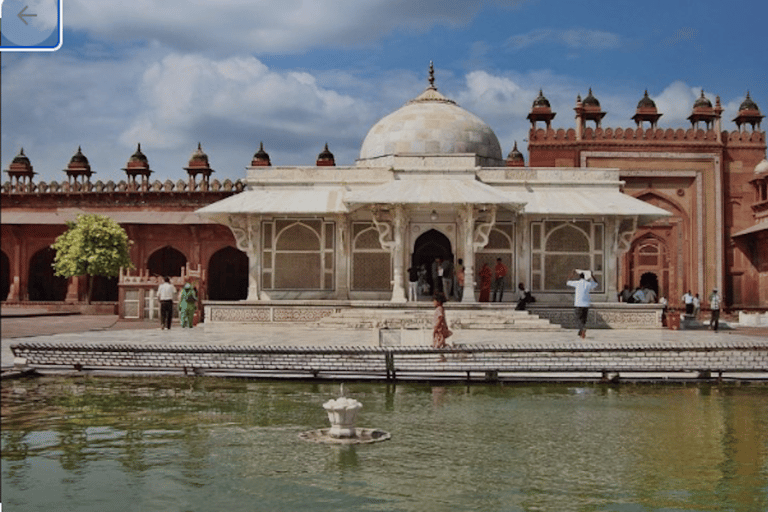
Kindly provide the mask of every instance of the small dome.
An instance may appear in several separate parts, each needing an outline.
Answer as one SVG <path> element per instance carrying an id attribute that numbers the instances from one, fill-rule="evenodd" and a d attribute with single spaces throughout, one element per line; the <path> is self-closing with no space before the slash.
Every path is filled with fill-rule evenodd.
<path id="1" fill-rule="evenodd" d="M 768 159 L 763 159 L 762 161 L 757 164 L 754 170 L 755 175 L 756 174 L 768 174 Z"/>
<path id="2" fill-rule="evenodd" d="M 335 160 L 334 156 L 330 151 L 326 141 L 323 151 L 318 155 L 317 160 L 317 166 L 326 165 L 332 166 L 335 165 Z"/>
<path id="3" fill-rule="evenodd" d="M 582 101 L 583 106 L 590 106 L 600 108 L 600 103 L 593 95 L 591 87 L 587 96 Z"/>
<path id="4" fill-rule="evenodd" d="M 259 148 L 255 154 L 252 160 L 252 166 L 267 166 L 271 165 L 269 154 L 265 151 L 263 145 L 263 141 L 262 141 Z"/>
<path id="5" fill-rule="evenodd" d="M 203 151 L 201 147 L 201 143 L 198 143 L 198 146 L 191 156 L 189 163 L 191 167 L 194 164 L 200 165 L 203 164 L 207 166 L 209 164 L 209 160 L 207 154 Z"/>
<path id="6" fill-rule="evenodd" d="M 539 96 L 533 102 L 532 108 L 551 108 L 550 102 L 548 100 L 543 94 L 543 92 L 540 88 Z"/>
<path id="7" fill-rule="evenodd" d="M 70 161 L 70 166 L 73 164 L 88 165 L 89 162 L 86 156 L 82 153 L 80 145 L 77 151 L 72 157 Z"/>
<path id="8" fill-rule="evenodd" d="M 701 96 L 696 100 L 693 107 L 694 109 L 699 108 L 712 108 L 712 104 L 710 100 L 709 100 L 704 96 L 704 92 L 702 89 L 701 94 Z"/>
<path id="9" fill-rule="evenodd" d="M 29 159 L 24 153 L 23 147 L 22 146 L 19 153 L 12 161 L 13 164 L 22 164 L 27 165 L 31 164 Z"/>
<path id="10" fill-rule="evenodd" d="M 524 158 L 523 154 L 519 151 L 517 146 L 517 142 L 515 140 L 513 149 L 509 152 L 507 159 L 507 160 L 514 161 L 522 161 L 525 159 Z"/>
<path id="11" fill-rule="evenodd" d="M 639 102 L 636 109 L 657 109 L 655 102 L 649 97 L 647 90 L 645 90 L 644 96 Z"/>
<path id="12" fill-rule="evenodd" d="M 137 162 L 148 163 L 148 159 L 147 158 L 142 152 L 140 146 L 140 142 L 137 146 L 137 150 L 136 151 L 129 159 L 129 163 L 133 162 Z"/>
<path id="13" fill-rule="evenodd" d="M 739 108 L 739 112 L 744 111 L 750 110 L 759 111 L 757 104 L 751 99 L 749 92 L 747 92 L 746 98 L 741 104 Z"/>

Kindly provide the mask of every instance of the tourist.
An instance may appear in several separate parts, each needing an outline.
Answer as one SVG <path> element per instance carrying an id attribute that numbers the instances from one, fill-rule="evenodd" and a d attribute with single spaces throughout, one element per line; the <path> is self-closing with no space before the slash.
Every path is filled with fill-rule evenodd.
<path id="1" fill-rule="evenodd" d="M 622 291 L 620 292 L 619 292 L 618 296 L 619 302 L 628 303 L 629 303 L 632 296 L 632 291 L 629 286 L 625 284 Z"/>
<path id="2" fill-rule="evenodd" d="M 631 303 L 644 303 L 645 301 L 645 295 L 643 289 L 639 286 L 638 286 L 633 293 L 631 299 Z"/>
<path id="3" fill-rule="evenodd" d="M 443 305 L 446 301 L 446 296 L 442 293 L 437 293 L 434 297 L 435 310 L 434 315 L 433 340 L 433 348 L 438 349 L 446 348 L 446 338 L 450 337 L 452 333 L 448 328 L 447 322 Z"/>
<path id="4" fill-rule="evenodd" d="M 685 305 L 685 314 L 691 316 L 689 315 L 693 315 L 694 309 L 694 304 L 693 302 L 694 296 L 692 295 L 690 289 L 681 297 Z"/>
<path id="5" fill-rule="evenodd" d="M 656 292 L 652 289 L 647 287 L 643 289 L 644 299 L 644 303 L 655 303 L 656 301 Z"/>
<path id="6" fill-rule="evenodd" d="M 586 325 L 588 316 L 588 312 L 591 302 L 589 293 L 599 285 L 592 277 L 591 272 L 587 271 L 588 275 L 588 280 L 585 276 L 585 271 L 572 270 L 571 278 L 579 277 L 578 280 L 571 279 L 566 282 L 567 286 L 575 288 L 575 295 L 574 302 L 575 312 L 579 329 L 578 335 L 583 339 L 586 337 Z"/>
<path id="7" fill-rule="evenodd" d="M 456 291 L 455 295 L 458 301 L 462 301 L 463 297 L 463 292 L 465 281 L 465 268 L 463 264 L 463 260 L 459 257 L 455 272 L 456 282 Z"/>
<path id="8" fill-rule="evenodd" d="M 170 278 L 165 275 L 164 281 L 158 288 L 157 295 L 160 302 L 160 310 L 161 330 L 166 329 L 170 330 L 173 313 L 173 299 L 176 293 L 176 289 L 170 282 Z"/>
<path id="9" fill-rule="evenodd" d="M 429 295 L 431 291 L 430 286 L 427 279 L 427 271 L 425 265 L 421 264 L 418 269 L 418 290 L 421 295 Z"/>
<path id="10" fill-rule="evenodd" d="M 483 263 L 481 269 L 479 273 L 480 281 L 480 289 L 479 302 L 490 302 L 490 293 L 492 278 L 492 272 L 490 268 L 487 263 Z"/>
<path id="11" fill-rule="evenodd" d="M 453 281 L 454 267 L 453 263 L 451 259 L 447 259 L 442 261 L 441 265 L 442 267 L 442 289 L 447 301 L 453 296 L 452 289 L 453 291 Z"/>
<path id="12" fill-rule="evenodd" d="M 714 332 L 718 332 L 720 311 L 721 297 L 719 296 L 717 288 L 715 288 L 709 297 L 710 306 L 711 312 L 711 316 L 709 326 Z"/>
<path id="13" fill-rule="evenodd" d="M 531 295 L 530 291 L 526 289 L 522 282 L 518 284 L 517 297 L 518 302 L 517 303 L 516 310 L 525 310 L 528 303 L 535 302 L 535 298 Z"/>
<path id="14" fill-rule="evenodd" d="M 193 319 L 197 304 L 197 295 L 195 290 L 190 283 L 186 283 L 181 293 L 179 306 L 181 326 L 192 328 L 193 326 Z"/>
<path id="15" fill-rule="evenodd" d="M 506 266 L 502 262 L 501 258 L 497 258 L 496 263 L 494 270 L 493 295 L 493 302 L 500 302 L 503 300 L 504 284 L 504 278 L 508 271 Z"/>
<path id="16" fill-rule="evenodd" d="M 409 280 L 409 301 L 418 301 L 418 290 L 419 278 L 418 271 L 416 267 L 412 266 L 413 267 L 408 268 Z"/>
<path id="17" fill-rule="evenodd" d="M 432 278 L 432 289 L 433 295 L 442 290 L 442 277 L 443 273 L 442 258 L 436 257 L 432 265 L 432 270 L 431 274 Z"/>
<path id="18" fill-rule="evenodd" d="M 693 314 L 695 319 L 699 319 L 698 318 L 701 308 L 701 301 L 698 293 L 694 295 L 693 302 Z"/>

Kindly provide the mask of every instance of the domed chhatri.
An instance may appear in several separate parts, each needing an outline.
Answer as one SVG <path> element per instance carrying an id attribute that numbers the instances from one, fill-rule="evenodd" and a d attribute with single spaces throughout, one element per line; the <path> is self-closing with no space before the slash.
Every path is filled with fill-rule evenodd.
<path id="1" fill-rule="evenodd" d="M 711 109 L 712 105 L 711 101 L 705 97 L 703 89 L 701 92 L 700 97 L 694 102 L 693 109 Z"/>
<path id="2" fill-rule="evenodd" d="M 388 156 L 464 154 L 473 154 L 485 159 L 496 165 L 502 165 L 503 160 L 500 144 L 493 130 L 478 117 L 462 108 L 454 101 L 442 95 L 434 85 L 434 75 L 432 69 L 429 77 L 430 85 L 418 96 L 408 102 L 401 108 L 379 120 L 370 130 L 365 138 L 360 151 L 360 160 L 368 160 Z"/>
<path id="3" fill-rule="evenodd" d="M 643 122 L 648 121 L 652 128 L 656 128 L 658 120 L 663 114 L 659 113 L 658 112 L 655 102 L 650 97 L 646 88 L 643 98 L 638 103 L 635 114 L 632 118 L 636 123 L 638 127 L 641 127 Z"/>
<path id="4" fill-rule="evenodd" d="M 318 155 L 316 163 L 317 166 L 335 166 L 335 159 L 334 155 L 330 151 L 328 147 L 328 143 L 326 141 L 323 151 Z"/>
<path id="5" fill-rule="evenodd" d="M 271 166 L 271 162 L 269 154 L 264 150 L 263 142 L 262 140 L 259 147 L 252 160 L 251 165 L 255 167 L 262 167 Z"/>
<path id="6" fill-rule="evenodd" d="M 751 99 L 749 92 L 747 92 L 745 100 L 741 104 L 737 116 L 733 120 L 736 124 L 739 130 L 741 131 L 745 125 L 750 125 L 754 129 L 760 130 L 761 121 L 764 117 L 761 113 L 757 104 Z"/>

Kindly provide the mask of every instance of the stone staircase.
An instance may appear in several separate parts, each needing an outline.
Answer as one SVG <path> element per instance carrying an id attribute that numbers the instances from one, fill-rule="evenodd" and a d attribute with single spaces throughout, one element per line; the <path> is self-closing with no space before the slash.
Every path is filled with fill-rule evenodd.
<path id="1" fill-rule="evenodd" d="M 323 318 L 314 325 L 319 328 L 392 329 L 432 329 L 434 309 L 425 307 L 413 307 L 393 308 L 354 308 L 344 309 Z M 452 330 L 466 330 L 470 329 L 524 331 L 555 331 L 562 330 L 560 326 L 527 311 L 517 311 L 512 308 L 492 308 L 453 306 L 447 304 L 445 308 L 449 326 Z"/>

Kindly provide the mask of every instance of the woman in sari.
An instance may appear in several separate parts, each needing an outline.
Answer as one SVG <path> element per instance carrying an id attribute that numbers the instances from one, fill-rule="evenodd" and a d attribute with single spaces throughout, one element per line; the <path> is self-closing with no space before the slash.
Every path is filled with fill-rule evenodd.
<path id="1" fill-rule="evenodd" d="M 484 262 L 479 273 L 480 281 L 480 289 L 479 302 L 490 302 L 490 293 L 493 273 L 489 266 Z"/>
<path id="2" fill-rule="evenodd" d="M 195 290 L 190 283 L 186 283 L 181 293 L 179 305 L 181 327 L 193 328 L 193 319 L 197 304 L 197 296 Z"/>
<path id="3" fill-rule="evenodd" d="M 444 348 L 446 345 L 446 338 L 450 337 L 453 333 L 448 328 L 447 322 L 443 305 L 446 300 L 445 294 L 439 293 L 434 296 L 435 313 L 434 311 L 433 343 L 433 348 L 438 349 Z"/>

